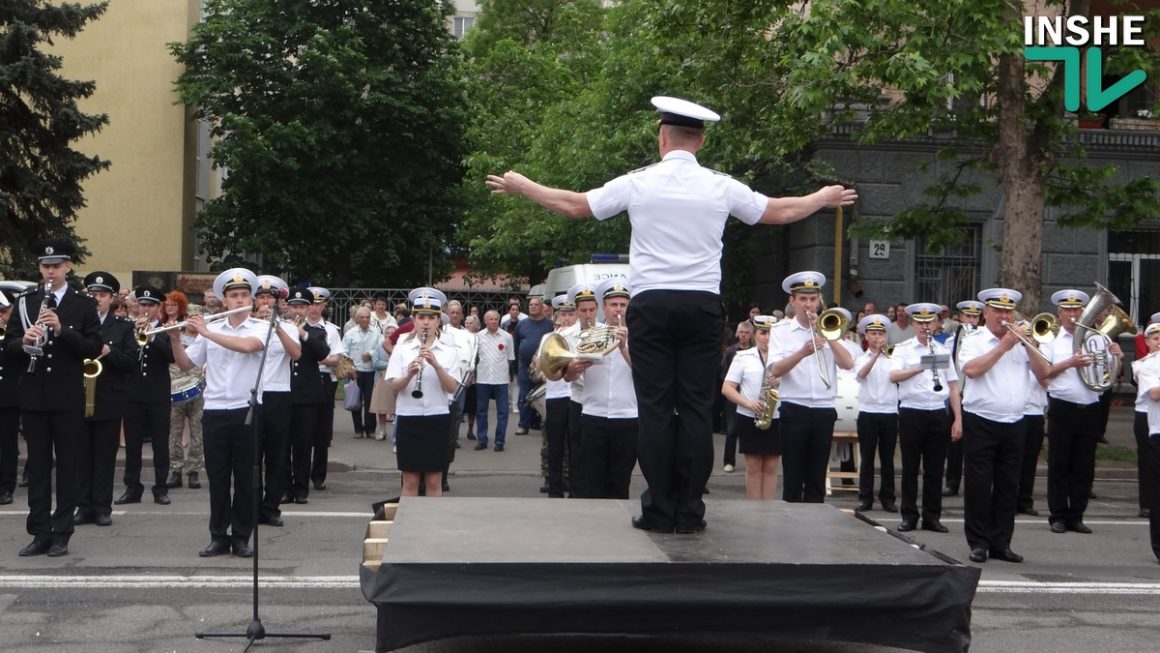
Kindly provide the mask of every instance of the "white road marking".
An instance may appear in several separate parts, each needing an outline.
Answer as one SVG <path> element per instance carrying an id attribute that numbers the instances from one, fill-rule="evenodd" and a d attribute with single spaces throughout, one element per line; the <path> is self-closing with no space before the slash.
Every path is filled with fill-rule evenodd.
<path id="1" fill-rule="evenodd" d="M 370 511 L 345 512 L 341 511 L 283 511 L 281 517 L 291 519 L 298 517 L 331 518 L 361 518 L 369 521 L 374 517 Z M 154 510 L 150 511 L 138 510 L 131 511 L 121 510 L 115 510 L 111 513 L 113 517 L 130 515 L 149 516 L 194 516 L 209 517 L 208 506 L 205 511 L 176 511 Z M 27 517 L 29 511 L 25 510 L 17 511 L 7 510 L 0 512 L 0 517 L 11 516 Z"/>

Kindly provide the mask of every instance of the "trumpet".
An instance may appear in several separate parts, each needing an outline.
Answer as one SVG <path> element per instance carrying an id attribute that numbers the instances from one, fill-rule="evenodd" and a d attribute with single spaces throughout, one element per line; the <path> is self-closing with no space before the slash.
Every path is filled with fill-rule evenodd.
<path id="1" fill-rule="evenodd" d="M 420 357 L 420 366 L 416 381 L 415 388 L 411 394 L 412 397 L 418 399 L 423 397 L 422 384 L 422 361 Z M 420 356 L 427 343 L 428 333 L 428 329 L 423 329 L 420 335 Z"/>
<path id="2" fill-rule="evenodd" d="M 103 371 L 102 363 L 97 359 L 85 359 L 83 362 L 83 370 L 85 393 L 85 403 L 84 416 L 87 418 L 93 415 L 95 411 L 95 396 L 96 380 Z"/>
<path id="3" fill-rule="evenodd" d="M 138 331 L 138 343 L 143 345 L 150 336 L 177 329 L 182 329 L 189 325 L 189 320 L 161 326 L 151 329 L 142 329 Z M 230 316 L 244 311 L 248 312 L 252 310 L 252 306 L 244 306 L 205 317 L 203 321 L 207 324 L 218 321 Z"/>

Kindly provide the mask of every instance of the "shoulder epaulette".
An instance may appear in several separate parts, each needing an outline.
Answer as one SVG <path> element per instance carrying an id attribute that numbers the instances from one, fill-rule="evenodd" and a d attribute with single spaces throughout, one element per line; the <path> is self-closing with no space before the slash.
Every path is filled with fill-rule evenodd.
<path id="1" fill-rule="evenodd" d="M 646 170 L 659 164 L 661 162 L 655 162 L 655 163 L 635 169 L 626 174 L 633 174 L 641 172 Z"/>
<path id="2" fill-rule="evenodd" d="M 708 168 L 707 168 L 710 172 L 716 175 L 723 176 L 732 179 L 732 175 L 714 169 Z"/>
<path id="3" fill-rule="evenodd" d="M 793 319 L 784 319 L 777 322 L 772 325 L 771 324 L 771 328 L 778 328 L 793 325 Z"/>

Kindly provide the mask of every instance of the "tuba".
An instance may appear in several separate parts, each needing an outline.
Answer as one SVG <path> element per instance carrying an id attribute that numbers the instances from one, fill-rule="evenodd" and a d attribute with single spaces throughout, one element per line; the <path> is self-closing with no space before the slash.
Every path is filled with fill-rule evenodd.
<path id="1" fill-rule="evenodd" d="M 1081 353 L 1092 358 L 1092 365 L 1077 369 L 1084 385 L 1094 392 L 1102 393 L 1110 388 L 1120 374 L 1122 364 L 1119 358 L 1107 350 L 1120 334 L 1135 334 L 1137 329 L 1131 318 L 1118 305 L 1119 299 L 1101 284 L 1095 283 L 1097 290 L 1074 325 L 1084 333 L 1076 333 L 1073 339 L 1073 353 Z M 1110 309 L 1109 313 L 1096 325 L 1096 320 Z"/>
<path id="2" fill-rule="evenodd" d="M 97 379 L 104 369 L 99 359 L 85 359 L 83 362 L 83 370 L 85 393 L 85 402 L 84 417 L 88 418 L 93 416 L 95 409 L 95 391 Z"/>

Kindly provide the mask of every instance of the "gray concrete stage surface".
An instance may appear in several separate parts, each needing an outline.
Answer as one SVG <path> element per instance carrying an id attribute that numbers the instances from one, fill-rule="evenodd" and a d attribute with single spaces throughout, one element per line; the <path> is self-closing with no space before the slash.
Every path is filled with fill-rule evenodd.
<path id="1" fill-rule="evenodd" d="M 243 632 L 251 618 L 250 560 L 230 557 L 199 559 L 196 552 L 207 544 L 208 490 L 171 489 L 172 506 L 142 503 L 116 510 L 112 527 L 79 526 L 65 558 L 19 558 L 16 552 L 30 540 L 23 529 L 27 507 L 25 490 L 18 489 L 14 503 L 0 508 L 0 649 L 6 652 L 241 651 L 240 641 L 194 639 L 196 631 Z M 973 615 L 972 652 L 1046 651 L 1069 653 L 1155 651 L 1160 611 L 1160 566 L 1150 552 L 1146 522 L 1138 518 L 1134 467 L 1101 465 L 1086 521 L 1095 534 L 1051 534 L 1044 518 L 1019 517 L 1013 547 L 1028 559 L 1021 565 L 992 561 L 985 563 Z M 388 441 L 353 440 L 350 416 L 338 410 L 328 490 L 311 493 L 309 504 L 284 506 L 284 528 L 260 527 L 262 589 L 260 615 L 268 632 L 322 631 L 334 635 L 328 643 L 266 639 L 252 650 L 319 652 L 372 650 L 375 639 L 375 611 L 360 593 L 357 570 L 371 502 L 395 495 L 400 481 Z M 652 638 L 561 636 L 462 638 L 408 647 L 407 653 L 583 651 L 769 651 L 771 641 L 728 636 Z M 454 496 L 546 497 L 539 493 L 539 431 L 527 436 L 508 435 L 506 452 L 474 451 L 464 439 L 450 481 Z M 966 557 L 961 498 L 952 497 L 943 504 L 948 534 L 918 532 L 913 539 L 963 561 Z M 709 484 L 713 501 L 744 500 L 743 475 L 716 472 Z M 773 642 L 779 651 L 878 651 L 886 649 L 830 642 Z M 1131 408 L 1114 409 L 1108 437 L 1114 443 L 1132 447 Z M 856 500 L 851 493 L 837 493 L 828 500 L 839 507 L 852 508 Z M 899 518 L 876 509 L 866 515 L 892 528 Z M 1037 508 L 1045 510 L 1045 467 L 1037 483 Z M 644 488 L 643 479 L 634 476 L 633 497 Z M 472 538 L 465 534 L 459 545 L 470 551 Z"/>

